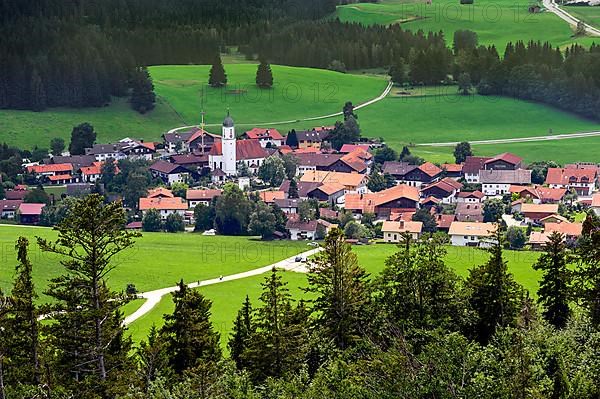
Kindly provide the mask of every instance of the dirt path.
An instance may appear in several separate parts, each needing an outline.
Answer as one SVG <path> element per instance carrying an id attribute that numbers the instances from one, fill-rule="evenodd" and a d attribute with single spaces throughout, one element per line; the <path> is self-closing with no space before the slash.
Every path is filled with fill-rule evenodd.
<path id="1" fill-rule="evenodd" d="M 304 273 L 307 271 L 304 264 L 294 260 L 299 256 L 306 258 L 319 252 L 322 248 L 315 248 L 267 266 L 235 274 L 188 284 L 188 287 L 195 288 L 207 286 L 263 274 L 268 272 L 275 268 Z M 179 287 L 173 286 L 138 294 L 138 298 L 146 300 L 141 307 L 124 319 L 124 324 L 128 325 L 132 323 L 150 312 L 161 300 L 166 295 L 175 292 Z"/>
<path id="2" fill-rule="evenodd" d="M 544 141 L 561 140 L 578 138 L 593 137 L 600 136 L 600 131 L 594 131 L 590 132 L 584 132 L 568 134 L 549 135 L 543 136 L 524 137 L 520 138 L 499 139 L 468 141 L 472 145 L 501 144 L 519 143 L 530 142 Z M 454 142 L 419 143 L 414 145 L 417 146 L 445 147 L 454 146 L 460 142 L 456 141 Z"/>

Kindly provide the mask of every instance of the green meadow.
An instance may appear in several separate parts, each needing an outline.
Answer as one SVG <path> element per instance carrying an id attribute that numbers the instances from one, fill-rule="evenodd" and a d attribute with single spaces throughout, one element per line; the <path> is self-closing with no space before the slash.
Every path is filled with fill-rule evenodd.
<path id="1" fill-rule="evenodd" d="M 600 6 L 593 6 L 588 7 L 582 6 L 564 6 L 563 9 L 571 14 L 576 17 L 595 27 L 600 28 Z M 600 37 L 597 41 L 597 43 L 600 42 Z"/>
<path id="2" fill-rule="evenodd" d="M 527 0 L 499 0 L 493 1 L 477 0 L 471 5 L 460 5 L 458 0 L 434 0 L 429 4 L 422 0 L 382 0 L 378 3 L 362 3 L 339 6 L 335 15 L 343 21 L 359 22 L 365 24 L 386 24 L 399 23 L 406 30 L 443 31 L 450 44 L 455 31 L 467 29 L 477 32 L 481 44 L 489 45 L 494 44 L 500 51 L 504 50 L 506 43 L 521 40 L 548 41 L 557 47 L 576 42 L 589 46 L 594 40 L 590 38 L 574 38 L 572 30 L 568 24 L 549 11 L 533 14 L 528 12 L 528 7 L 533 3 Z"/>

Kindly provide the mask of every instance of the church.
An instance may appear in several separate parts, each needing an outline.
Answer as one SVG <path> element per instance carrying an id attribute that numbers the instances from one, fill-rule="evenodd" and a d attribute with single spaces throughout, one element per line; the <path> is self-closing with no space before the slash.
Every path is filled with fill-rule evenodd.
<path id="1" fill-rule="evenodd" d="M 267 151 L 263 148 L 258 140 L 250 139 L 237 141 L 234 122 L 228 111 L 222 125 L 222 136 L 220 142 L 215 142 L 208 155 L 209 166 L 213 172 L 221 173 L 228 177 L 237 177 L 239 164 L 244 163 L 248 168 L 251 173 L 256 173 L 268 155 Z"/>

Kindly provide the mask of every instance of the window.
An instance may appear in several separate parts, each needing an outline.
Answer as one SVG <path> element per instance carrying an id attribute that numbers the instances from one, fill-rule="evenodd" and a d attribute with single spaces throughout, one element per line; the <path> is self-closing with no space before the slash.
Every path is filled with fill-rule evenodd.
<path id="1" fill-rule="evenodd" d="M 467 240 L 468 240 L 468 236 L 464 236 L 464 239 Z"/>

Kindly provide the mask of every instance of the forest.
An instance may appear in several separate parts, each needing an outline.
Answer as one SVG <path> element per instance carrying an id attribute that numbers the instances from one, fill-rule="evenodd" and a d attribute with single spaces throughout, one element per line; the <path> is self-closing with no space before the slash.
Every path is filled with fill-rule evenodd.
<path id="1" fill-rule="evenodd" d="M 466 279 L 457 275 L 444 261 L 445 250 L 443 236 L 433 235 L 415 241 L 407 234 L 378 276 L 368 276 L 339 228 L 331 230 L 323 242 L 323 251 L 310 261 L 304 299 L 294 300 L 280 270 L 266 272 L 258 302 L 241 302 L 230 337 L 219 336 L 211 321 L 211 301 L 181 281 L 173 294 L 174 310 L 164 315 L 164 326 L 152 328 L 146 340 L 135 348 L 124 327 L 120 305 L 128 299 L 125 293 L 112 291 L 106 283 L 119 263 L 112 258 L 134 245 L 140 233 L 122 229 L 127 218 L 119 202 L 105 202 L 102 196 L 94 194 L 75 201 L 67 217 L 56 226 L 58 237 L 54 240 L 39 238 L 34 245 L 21 236 L 15 246 L 16 263 L 13 288 L 0 296 L 0 398 L 163 399 L 246 398 L 250 399 L 329 398 L 349 399 L 436 398 L 597 398 L 600 394 L 600 300 L 600 219 L 590 212 L 584 224 L 583 235 L 574 247 L 566 246 L 562 234 L 554 233 L 533 268 L 542 272 L 537 293 L 524 289 L 508 271 L 502 232 L 498 228 L 486 262 L 471 269 Z M 53 300 L 40 307 L 32 277 L 37 261 L 29 255 L 34 246 L 63 265 L 62 275 L 52 279 L 45 293 Z"/>

